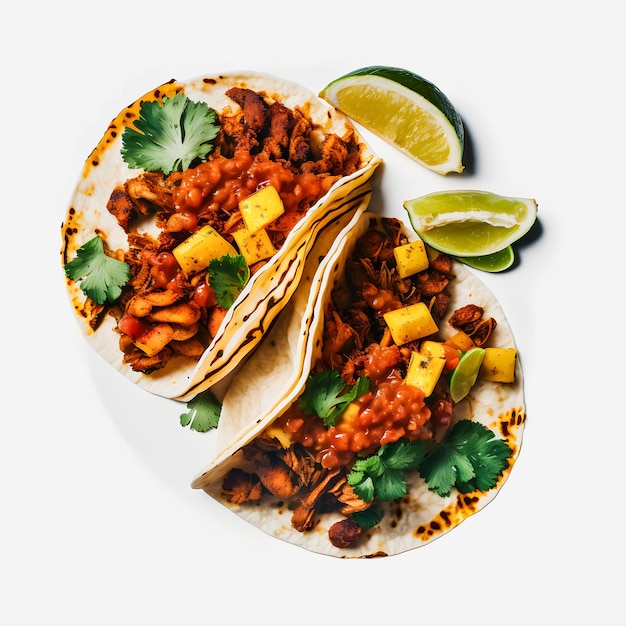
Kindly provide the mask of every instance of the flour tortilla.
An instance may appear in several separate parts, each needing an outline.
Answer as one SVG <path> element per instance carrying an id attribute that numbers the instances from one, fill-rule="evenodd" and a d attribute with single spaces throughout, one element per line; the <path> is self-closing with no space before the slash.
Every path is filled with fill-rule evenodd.
<path id="1" fill-rule="evenodd" d="M 491 502 L 506 480 L 520 451 L 525 418 L 523 379 L 519 358 L 516 365 L 515 382 L 510 384 L 479 382 L 455 409 L 457 419 L 472 419 L 488 427 L 512 449 L 509 465 L 500 478 L 496 487 L 490 491 L 461 494 L 455 490 L 445 499 L 430 491 L 417 472 L 409 473 L 408 496 L 398 502 L 384 504 L 385 515 L 380 525 L 369 531 L 353 546 L 341 549 L 333 546 L 328 539 L 329 527 L 344 516 L 323 514 L 313 530 L 301 534 L 290 526 L 290 511 L 277 499 L 264 499 L 262 504 L 250 503 L 237 505 L 227 502 L 221 495 L 222 479 L 231 468 L 245 465 L 241 449 L 263 431 L 286 410 L 303 393 L 309 372 L 321 352 L 325 304 L 336 281 L 343 273 L 345 264 L 358 237 L 381 218 L 367 212 L 357 216 L 336 242 L 323 263 L 318 268 L 318 285 L 310 294 L 296 292 L 291 304 L 280 316 L 277 325 L 246 364 L 225 396 L 218 431 L 218 445 L 212 461 L 192 482 L 192 488 L 201 489 L 236 514 L 270 535 L 318 553 L 345 558 L 383 556 L 392 555 L 423 546 L 446 533 Z M 457 308 L 471 302 L 482 306 L 486 317 L 494 317 L 498 322 L 490 344 L 502 347 L 516 347 L 511 329 L 497 300 L 481 281 L 465 265 L 454 263 L 453 272 L 456 278 L 450 289 L 449 315 Z M 440 326 L 442 336 L 454 334 L 445 317 Z M 272 366 L 284 354 L 291 354 L 291 363 L 282 362 L 274 370 Z M 404 231 L 410 239 L 416 238 L 412 232 Z"/>
<path id="2" fill-rule="evenodd" d="M 86 161 L 62 227 L 62 262 L 66 263 L 74 258 L 78 249 L 97 234 L 101 235 L 110 250 L 128 250 L 127 235 L 106 208 L 111 191 L 126 180 L 139 174 L 141 170 L 131 170 L 121 158 L 122 128 L 137 116 L 141 103 L 182 92 L 194 101 L 204 101 L 219 113 L 229 107 L 234 114 L 239 106 L 224 93 L 232 87 L 249 88 L 281 102 L 292 109 L 298 107 L 304 110 L 316 126 L 314 133 L 321 134 L 354 132 L 360 141 L 362 167 L 352 175 L 339 180 L 323 198 L 305 215 L 291 232 L 281 250 L 252 278 L 229 311 L 212 341 L 199 361 L 176 357 L 162 369 L 151 374 L 136 372 L 123 362 L 113 317 L 107 315 L 94 331 L 89 324 L 98 315 L 92 302 L 85 297 L 77 283 L 67 280 L 67 290 L 81 329 L 90 346 L 128 379 L 142 388 L 157 395 L 184 401 L 224 379 L 254 350 L 268 326 L 288 301 L 297 286 L 316 229 L 333 218 L 345 198 L 368 181 L 380 161 L 360 137 L 348 119 L 304 87 L 271 75 L 248 72 L 204 76 L 187 82 L 172 81 L 161 85 L 126 108 L 112 121 L 102 139 Z M 151 224 L 144 226 L 149 233 Z"/>

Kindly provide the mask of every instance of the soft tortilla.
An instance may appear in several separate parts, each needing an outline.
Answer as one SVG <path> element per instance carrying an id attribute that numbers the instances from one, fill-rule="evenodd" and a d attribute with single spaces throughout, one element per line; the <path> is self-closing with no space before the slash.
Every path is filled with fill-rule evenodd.
<path id="1" fill-rule="evenodd" d="M 252 278 L 229 311 L 216 335 L 199 362 L 179 357 L 172 360 L 161 370 L 149 375 L 133 371 L 130 366 L 123 363 L 113 317 L 107 315 L 94 331 L 89 324 L 96 313 L 76 283 L 67 280 L 67 290 L 81 329 L 90 346 L 129 380 L 154 394 L 183 401 L 223 380 L 255 349 L 267 327 L 288 301 L 297 285 L 306 256 L 314 239 L 310 233 L 334 218 L 336 206 L 369 179 L 380 161 L 362 139 L 362 168 L 352 175 L 339 180 L 324 198 L 311 208 L 292 231 L 280 251 Z M 105 134 L 86 162 L 62 227 L 62 262 L 66 263 L 75 257 L 76 251 L 96 234 L 103 236 L 109 249 L 129 249 L 126 234 L 105 207 L 113 187 L 140 172 L 128 168 L 120 154 L 123 127 L 136 118 L 142 101 L 152 100 L 182 92 L 195 101 L 205 101 L 219 113 L 227 107 L 236 112 L 238 106 L 224 94 L 232 86 L 249 88 L 281 101 L 290 108 L 299 107 L 306 111 L 321 133 L 335 133 L 341 136 L 354 128 L 347 118 L 302 86 L 267 74 L 233 73 L 204 77 L 185 82 L 171 81 L 158 87 L 123 110 L 111 123 Z"/>
<path id="2" fill-rule="evenodd" d="M 241 449 L 283 413 L 303 392 L 310 369 L 320 352 L 324 305 L 337 278 L 341 276 L 354 241 L 368 229 L 371 220 L 381 219 L 370 213 L 365 213 L 343 231 L 344 242 L 337 240 L 324 263 L 317 268 L 319 284 L 306 302 L 298 301 L 299 296 L 306 298 L 305 292 L 295 293 L 293 306 L 283 310 L 276 328 L 300 327 L 299 342 L 291 340 L 299 334 L 272 331 L 244 367 L 225 396 L 218 432 L 219 445 L 211 464 L 191 482 L 193 488 L 202 489 L 233 512 L 270 535 L 312 551 L 338 557 L 364 557 L 392 555 L 422 546 L 452 529 L 488 504 L 505 482 L 520 451 L 525 417 L 522 369 L 518 359 L 515 382 L 511 384 L 478 383 L 467 398 L 456 406 L 458 419 L 473 419 L 488 427 L 512 448 L 509 465 L 500 478 L 496 487 L 490 491 L 461 494 L 455 490 L 445 499 L 430 491 L 416 471 L 409 474 L 407 497 L 400 501 L 385 504 L 385 515 L 380 525 L 365 533 L 355 546 L 343 549 L 335 548 L 328 540 L 328 529 L 340 516 L 322 515 L 313 531 L 301 533 L 291 527 L 289 513 L 277 499 L 267 499 L 261 504 L 233 505 L 223 499 L 221 493 L 222 478 L 233 467 L 243 465 Z M 454 272 L 456 276 L 449 311 L 469 303 L 481 304 L 487 317 L 494 317 L 499 323 L 493 335 L 493 346 L 516 347 L 511 329 L 498 302 L 482 282 L 462 264 L 455 263 Z M 290 353 L 294 360 L 275 371 L 267 365 L 283 353 Z M 454 332 L 445 319 L 441 325 L 442 335 Z"/>

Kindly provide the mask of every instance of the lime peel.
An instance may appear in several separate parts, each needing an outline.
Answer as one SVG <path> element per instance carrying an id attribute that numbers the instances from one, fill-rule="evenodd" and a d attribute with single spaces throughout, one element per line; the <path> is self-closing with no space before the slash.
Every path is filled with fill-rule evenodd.
<path id="1" fill-rule="evenodd" d="M 515 260 L 515 253 L 512 246 L 508 246 L 502 250 L 488 255 L 472 257 L 452 257 L 456 260 L 472 268 L 488 272 L 500 272 L 510 268 L 513 264 Z"/>

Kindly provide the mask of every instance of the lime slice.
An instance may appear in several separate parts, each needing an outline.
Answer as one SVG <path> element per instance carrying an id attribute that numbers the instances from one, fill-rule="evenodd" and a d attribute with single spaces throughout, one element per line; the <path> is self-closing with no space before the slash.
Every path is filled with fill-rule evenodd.
<path id="1" fill-rule="evenodd" d="M 498 272 L 503 271 L 511 267 L 515 259 L 515 254 L 512 246 L 508 246 L 502 250 L 488 255 L 472 257 L 453 257 L 457 260 L 473 268 L 488 272 Z"/>
<path id="2" fill-rule="evenodd" d="M 537 202 L 533 199 L 502 196 L 491 192 L 458 190 L 437 192 L 413 199 L 405 201 L 404 205 L 413 228 L 426 244 L 441 252 L 459 257 L 476 257 L 489 255 L 501 251 L 519 239 L 530 230 L 536 219 L 537 213 Z"/>
<path id="3" fill-rule="evenodd" d="M 472 348 L 463 354 L 457 366 L 453 371 L 450 378 L 450 393 L 454 402 L 458 402 L 465 398 L 476 381 L 485 353 L 485 348 Z"/>
<path id="4" fill-rule="evenodd" d="M 329 83 L 320 93 L 320 97 L 376 135 L 428 168 L 440 174 L 463 171 L 462 159 L 464 144 L 464 128 L 460 117 L 450 101 L 436 85 L 418 75 L 404 69 L 385 66 L 370 66 L 353 71 Z"/>

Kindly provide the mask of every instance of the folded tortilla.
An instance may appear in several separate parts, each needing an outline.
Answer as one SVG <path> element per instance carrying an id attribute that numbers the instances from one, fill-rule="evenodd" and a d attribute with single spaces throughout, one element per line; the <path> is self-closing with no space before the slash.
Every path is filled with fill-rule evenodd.
<path id="1" fill-rule="evenodd" d="M 223 380 L 255 349 L 267 328 L 286 304 L 298 285 L 307 255 L 315 239 L 314 233 L 343 211 L 352 192 L 366 184 L 380 161 L 365 143 L 347 118 L 302 86 L 267 74 L 233 73 L 202 77 L 187 82 L 171 81 L 158 87 L 123 110 L 111 123 L 102 139 L 86 161 L 62 227 L 62 261 L 65 265 L 75 257 L 78 249 L 97 234 L 102 237 L 108 250 L 118 255 L 129 250 L 128 235 L 106 205 L 113 190 L 138 174 L 138 170 L 129 168 L 121 156 L 123 129 L 137 119 L 142 103 L 185 93 L 193 102 L 205 102 L 219 114 L 235 115 L 242 108 L 226 94 L 232 87 L 252 90 L 262 95 L 268 103 L 279 102 L 293 110 L 302 110 L 313 124 L 311 144 L 330 134 L 356 137 L 360 151 L 360 162 L 356 171 L 337 180 L 326 194 L 310 207 L 288 234 L 282 246 L 251 278 L 208 341 L 201 358 L 177 355 L 156 371 L 137 371 L 122 358 L 116 316 L 109 315 L 83 294 L 77 282 L 67 279 L 67 290 L 81 329 L 90 346 L 109 363 L 135 384 L 157 395 L 180 400 L 186 400 Z M 153 214 L 140 227 L 146 232 L 156 235 L 159 231 Z"/>
<path id="2" fill-rule="evenodd" d="M 393 555 L 425 545 L 446 533 L 488 504 L 495 496 L 506 480 L 520 451 L 525 418 L 522 369 L 518 358 L 515 364 L 515 380 L 511 383 L 495 383 L 479 379 L 466 398 L 455 405 L 453 421 L 473 420 L 490 429 L 496 438 L 504 440 L 511 450 L 508 465 L 499 476 L 496 487 L 489 490 L 460 493 L 455 487 L 447 498 L 432 491 L 415 470 L 407 475 L 407 495 L 400 500 L 383 503 L 384 516 L 378 525 L 364 532 L 358 540 L 348 547 L 335 547 L 329 540 L 329 528 L 346 517 L 336 512 L 316 512 L 313 527 L 303 532 L 294 528 L 291 518 L 294 508 L 306 498 L 294 501 L 265 494 L 259 499 L 239 504 L 230 502 L 223 488 L 224 478 L 234 469 L 255 472 L 244 452 L 245 447 L 258 440 L 259 436 L 276 436 L 272 428 L 304 392 L 308 377 L 323 351 L 324 318 L 333 289 L 344 281 L 347 262 L 359 237 L 371 228 L 381 228 L 385 218 L 366 212 L 355 216 L 335 241 L 322 263 L 314 266 L 313 289 L 299 289 L 255 353 L 245 364 L 224 397 L 215 453 L 209 464 L 192 482 L 192 488 L 201 489 L 240 517 L 272 536 L 318 553 L 339 557 L 367 557 Z M 454 279 L 448 286 L 450 301 L 444 317 L 439 325 L 440 338 L 444 339 L 457 332 L 447 323 L 453 311 L 468 304 L 483 306 L 484 317 L 498 320 L 488 345 L 515 348 L 514 338 L 503 311 L 494 296 L 478 278 L 462 264 L 453 261 L 452 268 Z M 405 229 L 404 235 L 410 240 L 417 237 Z"/>

